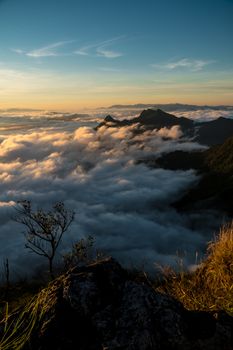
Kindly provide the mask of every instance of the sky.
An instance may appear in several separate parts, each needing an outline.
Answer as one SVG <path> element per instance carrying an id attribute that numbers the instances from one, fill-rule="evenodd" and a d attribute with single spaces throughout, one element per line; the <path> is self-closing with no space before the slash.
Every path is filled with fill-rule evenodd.
<path id="1" fill-rule="evenodd" d="M 135 0 L 84 0 L 0 0 L 0 109 L 9 108 L 37 108 L 73 111 L 88 108 L 93 108 L 115 104 L 154 103 L 174 103 L 174 102 L 212 105 L 221 104 L 233 105 L 233 47 L 232 43 L 233 31 L 232 21 L 233 15 L 233 0 L 147 0 L 143 1 Z"/>

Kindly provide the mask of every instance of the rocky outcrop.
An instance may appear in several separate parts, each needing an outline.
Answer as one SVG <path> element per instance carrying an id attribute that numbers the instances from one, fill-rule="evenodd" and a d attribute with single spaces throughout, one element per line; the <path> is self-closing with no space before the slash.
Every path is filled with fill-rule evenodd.
<path id="1" fill-rule="evenodd" d="M 156 292 L 147 281 L 138 281 L 133 278 L 114 260 L 110 258 L 85 267 L 75 268 L 51 284 L 41 307 L 47 310 L 40 319 L 25 349 L 42 350 L 52 349 L 67 350 L 71 349 L 82 350 L 122 350 L 189 349 L 215 349 L 228 350 L 233 349 L 232 340 L 232 331 L 233 325 L 232 318 L 223 313 L 215 315 L 203 312 L 194 312 L 188 311 L 177 301 L 167 295 Z"/>

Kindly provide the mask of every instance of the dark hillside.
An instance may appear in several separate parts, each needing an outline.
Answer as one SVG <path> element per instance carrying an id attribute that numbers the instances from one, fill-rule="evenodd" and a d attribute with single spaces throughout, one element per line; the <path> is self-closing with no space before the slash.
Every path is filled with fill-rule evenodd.
<path id="1" fill-rule="evenodd" d="M 218 144 L 222 144 L 225 140 L 233 135 L 233 119 L 229 119 L 221 117 L 216 120 L 199 124 L 198 129 L 196 140 L 199 143 L 211 146 Z"/>
<path id="2" fill-rule="evenodd" d="M 180 201 L 175 203 L 176 209 L 189 210 L 192 208 L 208 208 L 219 209 L 233 216 L 233 136 L 225 141 L 222 145 L 214 146 L 208 150 L 203 152 L 188 152 L 176 151 L 163 156 L 156 161 L 157 166 L 174 170 L 183 169 L 181 170 L 195 169 L 202 174 L 202 178 L 197 186 L 189 191 Z"/>

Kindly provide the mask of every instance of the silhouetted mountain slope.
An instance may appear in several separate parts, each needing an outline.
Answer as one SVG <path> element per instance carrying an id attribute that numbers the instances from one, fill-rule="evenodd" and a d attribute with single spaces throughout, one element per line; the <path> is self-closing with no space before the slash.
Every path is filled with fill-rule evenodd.
<path id="1" fill-rule="evenodd" d="M 174 170 L 183 169 L 181 170 L 195 169 L 201 171 L 205 171 L 214 172 L 222 174 L 226 174 L 233 177 L 233 136 L 226 140 L 223 144 L 212 147 L 205 151 L 186 152 L 184 151 L 175 151 L 164 155 L 156 160 L 156 164 L 164 168 Z"/>
<path id="2" fill-rule="evenodd" d="M 164 169 L 175 170 L 185 170 L 194 169 L 200 171 L 204 171 L 204 170 L 208 171 L 208 167 L 205 165 L 204 158 L 205 152 L 196 151 L 194 152 L 189 152 L 183 151 L 177 150 L 179 151 L 170 152 L 155 160 L 153 164 L 151 160 L 150 166 L 151 165 L 158 166 L 164 168 Z"/>
<path id="3" fill-rule="evenodd" d="M 197 141 L 202 144 L 205 144 L 210 146 L 223 143 L 225 140 L 233 135 L 233 120 L 221 117 L 217 119 L 216 120 L 197 124 L 198 128 L 196 140 Z"/>
<path id="4" fill-rule="evenodd" d="M 179 125 L 185 137 L 191 137 L 197 142 L 201 144 L 211 146 L 223 143 L 227 138 L 233 135 L 233 119 L 229 119 L 221 117 L 213 121 L 196 123 L 192 120 L 184 117 L 179 118 L 174 115 L 165 112 L 160 109 L 155 110 L 153 109 L 148 109 L 143 111 L 138 117 L 131 119 L 118 120 L 109 115 L 104 119 L 104 121 L 97 126 L 97 129 L 102 126 L 111 127 L 120 127 L 129 126 L 135 124 L 140 125 L 137 131 L 142 133 L 146 130 L 166 128 L 170 128 L 175 125 Z"/>
<path id="5" fill-rule="evenodd" d="M 206 163 L 211 171 L 213 171 L 231 176 L 233 176 L 233 136 L 228 139 L 221 145 L 213 147 L 212 147 L 204 153 L 206 161 Z"/>
<path id="6" fill-rule="evenodd" d="M 104 125 L 108 127 L 120 127 L 132 125 L 137 123 L 141 126 L 143 126 L 147 129 L 159 129 L 165 127 L 169 128 L 175 125 L 179 125 L 183 131 L 187 131 L 187 129 L 193 129 L 195 123 L 191 120 L 183 117 L 179 118 L 171 114 L 165 112 L 159 109 L 155 110 L 151 109 L 147 109 L 142 112 L 138 117 L 131 119 L 118 120 L 108 115 L 103 122 L 96 127 L 98 128 Z M 143 128 L 141 131 L 143 132 Z"/>
<path id="7" fill-rule="evenodd" d="M 195 169 L 202 173 L 202 177 L 198 185 L 192 189 L 179 201 L 175 205 L 178 209 L 187 210 L 194 208 L 213 208 L 222 210 L 231 215 L 233 215 L 233 136 L 225 141 L 222 145 L 214 146 L 208 150 L 203 152 L 188 152 L 178 151 L 167 154 L 157 160 L 154 164 L 163 168 L 175 170 L 182 169 L 182 170 Z"/>
<path id="8" fill-rule="evenodd" d="M 208 173 L 201 179 L 198 185 L 193 188 L 179 201 L 174 203 L 174 207 L 180 210 L 184 211 L 195 210 L 212 209 L 217 210 L 223 212 L 231 217 L 233 216 L 233 183 L 231 179 L 225 175 L 223 175 L 216 173 Z"/>
<path id="9" fill-rule="evenodd" d="M 194 127 L 193 126 L 193 121 L 189 119 L 183 117 L 179 118 L 171 114 L 165 112 L 160 109 L 154 110 L 149 109 L 143 111 L 137 119 L 136 117 L 133 121 L 141 123 L 143 125 L 152 125 L 154 128 L 171 127 L 175 125 L 180 125 L 183 130 Z"/>

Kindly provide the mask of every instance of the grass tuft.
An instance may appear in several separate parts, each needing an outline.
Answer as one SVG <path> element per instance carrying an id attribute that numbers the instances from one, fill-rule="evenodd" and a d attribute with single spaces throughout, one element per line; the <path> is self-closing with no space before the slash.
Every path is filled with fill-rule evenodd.
<path id="1" fill-rule="evenodd" d="M 208 246 L 206 259 L 202 262 L 195 272 L 192 273 L 188 272 L 177 273 L 170 268 L 164 269 L 163 274 L 164 280 L 163 284 L 155 289 L 162 292 L 167 293 L 182 302 L 185 307 L 190 310 L 209 311 L 218 311 L 223 310 L 233 316 L 233 222 L 222 227 L 219 234 Z"/>
<path id="2" fill-rule="evenodd" d="M 36 329 L 40 324 L 43 318 L 46 314 L 48 307 L 51 307 L 56 301 L 54 298 L 53 287 L 51 284 L 48 288 L 44 289 L 37 295 L 25 306 L 21 309 L 10 315 L 8 313 L 8 304 L 6 307 L 5 317 L 1 320 L 0 325 L 0 350 L 19 350 L 24 348 L 24 347 L 31 338 L 32 335 Z"/>

